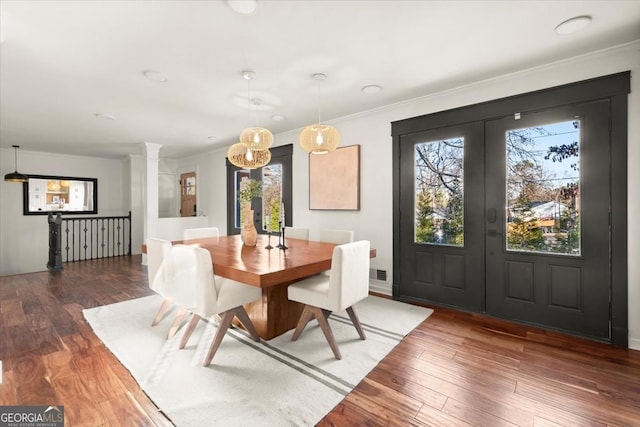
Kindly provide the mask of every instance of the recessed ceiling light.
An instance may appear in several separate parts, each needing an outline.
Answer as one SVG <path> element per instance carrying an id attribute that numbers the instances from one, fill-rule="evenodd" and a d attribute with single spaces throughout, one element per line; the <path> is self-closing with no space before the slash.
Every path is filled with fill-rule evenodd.
<path id="1" fill-rule="evenodd" d="M 164 74 L 158 71 L 152 70 L 145 70 L 144 72 L 143 70 L 143 75 L 149 79 L 151 81 L 164 83 L 164 82 L 168 81 L 168 77 Z"/>
<path id="2" fill-rule="evenodd" d="M 271 117 L 273 121 L 283 121 L 287 118 L 283 115 L 279 114 L 276 114 Z"/>
<path id="3" fill-rule="evenodd" d="M 362 92 L 366 94 L 373 94 L 378 93 L 382 91 L 382 87 L 378 85 L 368 85 L 361 88 Z"/>
<path id="4" fill-rule="evenodd" d="M 95 117 L 107 120 L 114 120 L 116 119 L 115 116 L 111 115 L 112 114 L 98 113 L 94 113 L 94 115 Z"/>
<path id="5" fill-rule="evenodd" d="M 565 35 L 574 33 L 587 27 L 590 23 L 592 19 L 591 16 L 584 15 L 571 18 L 561 23 L 555 28 L 555 32 L 560 35 Z"/>
<path id="6" fill-rule="evenodd" d="M 256 11 L 257 7 L 257 0 L 227 0 L 226 3 L 232 10 L 239 14 L 246 15 L 251 15 Z"/>

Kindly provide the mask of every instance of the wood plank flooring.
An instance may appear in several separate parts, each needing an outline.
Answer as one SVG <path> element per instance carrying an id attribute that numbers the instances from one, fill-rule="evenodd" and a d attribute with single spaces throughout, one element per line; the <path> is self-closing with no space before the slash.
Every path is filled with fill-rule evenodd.
<path id="1" fill-rule="evenodd" d="M 437 308 L 434 314 L 408 336 L 335 408 L 320 421 L 321 426 L 640 426 L 640 353 L 477 315 Z M 67 263 L 61 273 L 47 272 L 0 277 L 0 359 L 3 363 L 3 375 L 0 387 L 0 405 L 65 405 L 66 426 L 164 426 L 172 424 L 143 392 L 128 372 L 97 338 L 82 316 L 82 309 L 118 302 L 151 294 L 139 256 Z"/>

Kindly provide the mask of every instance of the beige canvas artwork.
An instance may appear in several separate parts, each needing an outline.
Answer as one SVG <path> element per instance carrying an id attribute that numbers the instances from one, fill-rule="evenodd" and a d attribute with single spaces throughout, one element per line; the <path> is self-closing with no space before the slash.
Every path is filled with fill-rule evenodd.
<path id="1" fill-rule="evenodd" d="M 332 152 L 320 155 L 311 153 L 309 163 L 309 209 L 324 210 L 360 210 L 360 145 L 353 145 L 339 148 Z"/>

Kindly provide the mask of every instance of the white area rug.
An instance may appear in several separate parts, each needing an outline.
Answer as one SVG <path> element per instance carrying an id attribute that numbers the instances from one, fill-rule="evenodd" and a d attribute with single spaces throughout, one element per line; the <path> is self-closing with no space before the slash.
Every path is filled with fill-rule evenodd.
<path id="1" fill-rule="evenodd" d="M 151 296 L 83 311 L 84 315 L 96 334 L 133 375 L 141 387 L 176 426 L 293 426 L 314 425 L 347 395 L 385 355 L 389 353 L 407 334 L 431 314 L 429 309 L 371 296 L 355 306 L 368 340 L 361 341 L 346 312 L 332 314 L 329 320 L 342 354 L 342 360 L 335 359 L 316 321 L 311 321 L 296 342 L 291 341 L 292 331 L 269 341 L 254 342 L 242 330 L 232 329 L 225 337 L 210 366 L 205 368 L 202 363 L 216 329 L 214 321 L 200 322 L 185 350 L 178 350 L 182 329 L 169 342 L 165 338 L 174 317 L 174 311 L 170 312 L 158 326 L 150 327 L 151 322 L 161 302 L 159 296 Z"/>

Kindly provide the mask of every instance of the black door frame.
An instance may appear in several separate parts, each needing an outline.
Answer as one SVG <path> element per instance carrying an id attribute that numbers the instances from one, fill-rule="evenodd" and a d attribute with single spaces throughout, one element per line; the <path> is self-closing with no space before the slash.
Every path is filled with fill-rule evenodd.
<path id="1" fill-rule="evenodd" d="M 561 106 L 603 99 L 610 100 L 610 118 L 611 164 L 615 166 L 611 168 L 611 274 L 611 344 L 628 347 L 628 296 L 627 209 L 627 96 L 630 91 L 630 71 L 619 73 L 537 91 L 421 116 L 392 122 L 393 154 L 392 160 L 393 176 L 393 212 L 394 236 L 399 236 L 401 219 L 400 156 L 401 136 L 443 127 L 457 125 L 482 120 L 498 119 L 519 112 L 533 112 Z M 400 297 L 399 287 L 402 282 L 400 263 L 400 243 L 396 237 L 393 244 L 393 294 L 396 299 L 411 301 L 411 298 Z M 406 213 L 405 218 L 414 216 Z"/>

